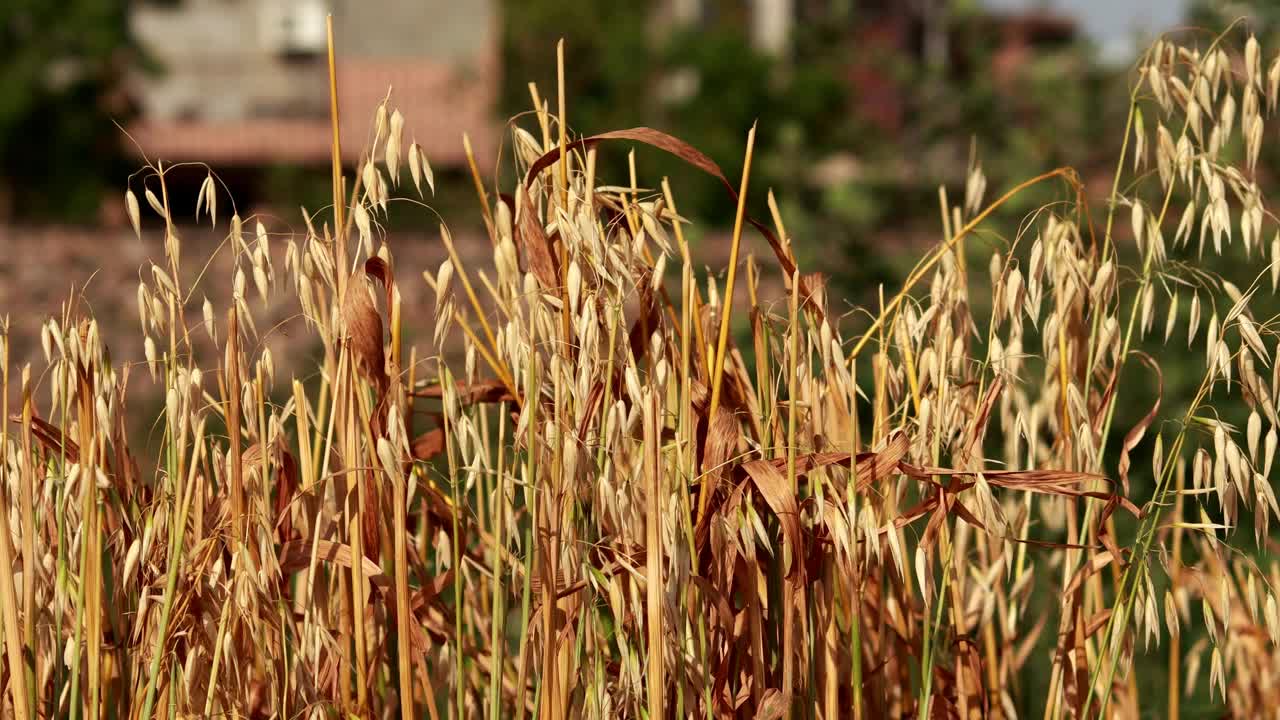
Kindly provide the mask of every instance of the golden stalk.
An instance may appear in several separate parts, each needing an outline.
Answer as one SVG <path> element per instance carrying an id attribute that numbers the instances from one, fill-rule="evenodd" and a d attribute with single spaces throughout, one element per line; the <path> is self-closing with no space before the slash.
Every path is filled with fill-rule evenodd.
<path id="1" fill-rule="evenodd" d="M 797 270 L 791 277 L 791 289 L 789 301 L 789 344 L 787 373 L 788 413 L 786 456 L 788 487 L 793 495 L 797 492 L 796 457 L 796 447 L 797 417 L 800 411 L 797 376 L 799 365 L 801 327 L 799 317 L 800 276 Z M 796 595 L 801 591 L 791 579 L 792 568 L 787 567 L 787 563 L 798 563 L 803 561 L 784 548 L 783 571 L 788 573 L 782 605 L 783 617 L 782 657 L 783 689 L 786 706 L 784 717 L 790 719 L 795 704 L 791 697 L 795 692 L 795 611 Z"/>
<path id="2" fill-rule="evenodd" d="M 33 462 L 32 433 L 33 413 L 29 367 L 24 367 L 22 375 L 22 451 L 25 459 L 20 479 L 19 500 L 22 517 L 21 551 L 23 574 L 23 641 L 28 653 L 23 669 L 22 680 L 31 708 L 37 707 L 36 664 L 38 649 L 36 642 L 36 577 L 38 570 L 35 548 L 36 536 L 38 529 L 36 524 L 34 490 L 35 483 Z M 9 516 L 0 514 L 4 519 Z"/>
<path id="3" fill-rule="evenodd" d="M 28 703 L 28 695 L 16 669 L 25 667 L 24 656 L 23 633 L 20 627 L 17 609 L 18 603 L 12 572 L 0 572 L 0 600 L 2 604 L 4 639 L 7 651 L 9 672 L 8 683 L 16 720 L 27 720 L 32 717 Z M 0 407 L 6 438 L 8 430 L 9 368 L 8 343 L 3 346 L 3 403 Z M 6 523 L 5 531 L 0 533 L 0 568 L 14 568 L 14 560 L 10 536 Z M 7 524 L 9 516 L 9 505 L 6 492 L 0 491 L 0 518 L 4 518 Z M 0 453 L 7 454 L 8 443 L 0 442 Z M 8 458 L 0 454 L 0 459 L 7 463 Z"/>
<path id="4" fill-rule="evenodd" d="M 725 288 L 721 302 L 721 315 L 716 350 L 711 367 L 711 397 L 708 418 L 713 421 L 719 408 L 726 350 L 732 318 L 732 302 L 748 192 L 750 172 L 755 139 L 756 127 L 754 123 L 748 134 L 745 156 L 740 185 Z M 710 483 L 703 483 L 700 487 L 698 517 L 704 515 L 711 493 Z"/>
<path id="5" fill-rule="evenodd" d="M 653 718 L 661 717 L 665 712 L 664 691 L 666 685 L 664 651 L 666 644 L 662 604 L 663 586 L 661 528 L 663 513 L 663 499 L 661 451 L 662 447 L 659 441 L 659 389 L 653 387 L 644 401 L 643 429 L 645 453 L 643 462 L 646 481 L 646 570 L 648 650 L 648 715 Z"/>
<path id="6" fill-rule="evenodd" d="M 329 87 L 332 139 L 331 148 L 332 195 L 334 218 L 335 265 L 337 271 L 338 296 L 340 300 L 344 295 L 348 270 L 343 197 L 343 179 L 340 134 L 339 105 L 337 84 L 333 17 L 330 13 L 326 18 L 327 64 Z"/>
<path id="7" fill-rule="evenodd" d="M 398 675 L 400 690 L 400 717 L 406 720 L 415 720 L 410 638 L 412 621 L 409 604 L 409 594 L 407 509 L 406 504 L 407 494 L 406 479 L 403 472 L 397 472 L 392 476 L 394 562 Z M 394 296 L 391 310 L 393 342 L 392 347 L 393 367 L 400 371 L 401 365 L 401 298 L 397 292 Z M 398 457 L 399 449 L 393 447 L 393 453 Z M 412 428 L 411 415 L 407 427 Z M 403 397 L 403 393 L 397 391 L 397 395 Z"/>

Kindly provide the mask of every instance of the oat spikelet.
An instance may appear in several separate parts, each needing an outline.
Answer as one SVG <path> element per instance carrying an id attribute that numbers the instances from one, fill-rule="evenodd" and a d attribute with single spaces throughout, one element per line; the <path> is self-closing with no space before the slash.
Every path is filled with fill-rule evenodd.
<path id="1" fill-rule="evenodd" d="M 130 188 L 125 194 L 125 203 L 126 213 L 137 238 L 141 240 L 140 227 L 140 213 L 139 204 L 136 196 Z"/>

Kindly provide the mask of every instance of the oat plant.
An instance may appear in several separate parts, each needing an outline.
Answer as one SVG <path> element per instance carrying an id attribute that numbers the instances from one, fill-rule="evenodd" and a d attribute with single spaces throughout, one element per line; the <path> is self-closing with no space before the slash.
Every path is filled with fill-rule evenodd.
<path id="1" fill-rule="evenodd" d="M 939 189 L 938 241 L 899 285 L 864 289 L 853 312 L 797 259 L 796 247 L 822 240 L 789 235 L 777 203 L 749 204 L 755 128 L 747 129 L 739 178 L 673 135 L 646 128 L 577 134 L 561 79 L 553 104 L 530 85 L 533 112 L 512 121 L 504 164 L 516 181 L 497 188 L 470 164 L 492 263 L 465 265 L 447 225 L 438 230 L 448 258 L 437 268 L 400 267 L 384 223 L 390 202 L 429 203 L 436 178 L 390 95 L 374 112 L 362 161 L 350 176 L 335 162 L 332 207 L 304 211 L 296 229 L 270 217 L 240 217 L 212 169 L 153 161 L 127 181 L 126 212 L 154 259 L 139 271 L 137 337 L 103 338 L 86 298 L 74 296 L 40 326 L 44 366 L 13 368 L 3 347 L 3 418 L 0 559 L 3 713 L 16 718 L 685 717 L 1137 717 L 1142 707 L 1172 718 L 1192 690 L 1239 718 L 1272 713 L 1280 700 L 1280 623 L 1268 520 L 1279 510 L 1271 482 L 1280 376 L 1274 317 L 1263 311 L 1280 278 L 1280 222 L 1269 212 L 1256 162 L 1280 93 L 1280 62 L 1249 41 L 1195 35 L 1154 45 L 1134 69 L 1125 135 L 1108 198 L 1090 198 L 1071 168 L 1051 169 L 989 198 L 981 167 L 969 167 L 965 187 Z M 737 209 L 727 267 L 695 267 L 676 189 L 631 157 L 629 178 L 597 178 L 597 157 L 649 145 L 701 169 Z M 168 190 L 173 174 L 203 173 L 196 219 L 226 230 L 220 258 L 186 258 Z M 259 318 L 266 300 L 296 307 L 295 330 L 317 339 L 314 358 L 273 359 Z M 1202 377 L 1189 404 L 1161 405 L 1163 354 L 1189 357 Z M 146 373 L 163 392 L 163 412 L 140 438 L 129 401 Z M 1009 200 L 1032 189 L 1054 200 L 1023 218 L 1006 213 Z M 428 307 L 404 307 L 398 287 L 424 281 L 435 295 Z M 145 364 L 113 363 L 111 346 L 142 346 Z M 1139 675 L 1163 676 L 1168 695 L 1140 697 Z M 1121 403 L 1143 414 L 1134 427 L 1113 429 Z M 1218 257 L 1251 279 L 1239 284 L 1213 272 Z M 1032 669 L 1049 679 L 1047 693 L 1025 681 Z M 1150 658 L 1164 644 L 1169 666 Z"/>

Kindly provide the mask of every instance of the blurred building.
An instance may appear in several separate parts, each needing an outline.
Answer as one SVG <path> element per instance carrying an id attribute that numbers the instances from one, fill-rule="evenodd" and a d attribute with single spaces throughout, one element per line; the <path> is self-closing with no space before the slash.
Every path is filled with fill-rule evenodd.
<path id="1" fill-rule="evenodd" d="M 371 136 L 373 111 L 389 91 L 406 119 L 404 142 L 418 141 L 434 166 L 458 165 L 464 162 L 462 134 L 468 132 L 478 153 L 492 153 L 497 138 L 493 112 L 498 92 L 500 39 L 498 0 L 143 0 L 133 3 L 131 28 L 159 70 L 137 73 L 131 85 L 141 113 L 128 132 L 147 156 L 172 162 L 203 161 L 222 171 L 286 164 L 293 166 L 324 166 L 331 161 L 325 15 L 334 14 L 343 160 L 354 165 Z"/>

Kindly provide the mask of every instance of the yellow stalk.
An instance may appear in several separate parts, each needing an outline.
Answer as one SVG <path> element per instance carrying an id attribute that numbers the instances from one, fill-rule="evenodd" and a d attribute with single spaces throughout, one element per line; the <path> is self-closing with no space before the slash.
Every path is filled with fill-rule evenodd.
<path id="1" fill-rule="evenodd" d="M 365 583 L 362 560 L 365 552 L 363 545 L 364 484 L 363 479 L 364 471 L 360 468 L 359 433 L 360 418 L 355 395 L 358 390 L 353 367 L 349 362 L 347 375 L 343 379 L 344 422 L 343 433 L 345 437 L 344 454 L 347 463 L 346 472 L 354 478 L 347 501 L 348 517 L 348 535 L 353 559 L 351 563 L 352 631 L 355 646 L 356 664 L 356 706 L 362 709 L 366 707 L 368 684 L 366 676 L 368 645 L 366 636 L 365 613 L 366 608 Z M 351 493 L 355 495 L 354 512 L 350 498 Z"/>
<path id="2" fill-rule="evenodd" d="M 800 345 L 799 298 L 800 277 L 798 270 L 792 274 L 789 313 L 789 344 L 787 377 L 788 399 L 788 419 L 786 451 L 788 488 L 794 497 L 797 491 L 796 458 L 796 436 L 799 405 L 797 375 L 799 364 Z M 794 662 L 795 646 L 795 601 L 799 589 L 790 578 L 788 563 L 803 562 L 800 558 L 792 555 L 784 544 L 784 572 L 789 572 L 784 584 L 786 593 L 782 601 L 783 621 L 783 643 L 782 652 L 783 692 L 786 704 L 784 717 L 790 720 L 795 703 L 790 698 L 795 692 Z"/>
<path id="3" fill-rule="evenodd" d="M 329 85 L 332 138 L 331 146 L 332 186 L 334 221 L 335 265 L 337 277 L 338 297 L 342 299 L 346 284 L 347 262 L 346 240 L 343 230 L 345 228 L 343 194 L 343 181 L 340 134 L 339 109 L 336 70 L 333 17 L 330 13 L 326 18 L 327 62 Z"/>
<path id="4" fill-rule="evenodd" d="M 557 189 L 562 207 L 567 214 L 569 210 L 568 197 L 568 153 L 566 152 L 567 128 L 564 51 L 564 41 L 562 37 L 557 44 L 558 113 L 559 149 Z M 564 237 L 562 232 L 562 243 Z"/>
<path id="5" fill-rule="evenodd" d="M 468 166 L 482 211 L 483 217 L 491 242 L 496 244 L 497 240 L 493 218 L 486 190 L 476 162 L 471 142 L 468 133 L 463 133 L 463 144 Z"/>
<path id="6" fill-rule="evenodd" d="M 36 609 L 35 582 L 37 570 L 35 551 L 35 537 L 37 533 L 34 500 L 34 458 L 32 444 L 32 418 L 33 414 L 29 366 L 24 366 L 22 374 L 22 448 L 25 461 L 22 468 L 19 499 L 22 516 L 21 548 L 23 575 L 23 641 L 28 653 L 22 675 L 24 689 L 28 696 L 30 708 L 38 707 L 36 697 L 36 657 L 38 653 L 35 632 Z M 8 515 L 0 515 L 7 519 Z"/>
<path id="7" fill-rule="evenodd" d="M 410 636 L 412 624 L 409 605 L 407 537 L 406 479 L 402 471 L 392 477 L 394 565 L 396 600 L 396 623 L 398 670 L 400 693 L 400 717 L 406 720 L 414 720 L 414 701 L 411 662 Z M 393 367 L 400 371 L 401 365 L 401 298 L 396 292 L 391 309 Z M 393 453 L 398 455 L 399 449 L 393 447 Z M 404 398 L 404 394 L 397 391 L 397 396 Z"/>
<path id="8" fill-rule="evenodd" d="M 727 342 L 731 323 L 732 301 L 743 226 L 756 129 L 754 123 L 748 134 L 744 164 L 742 172 L 725 289 L 722 295 L 720 324 L 716 350 L 711 371 L 712 377 L 710 408 L 708 418 L 712 423 L 719 407 Z M 698 518 L 704 514 L 710 497 L 710 483 L 705 483 L 700 487 Z"/>
<path id="9" fill-rule="evenodd" d="M 586 207 L 588 213 L 594 215 L 594 196 L 595 184 L 596 162 L 597 159 L 596 150 L 593 146 L 587 152 L 584 191 Z"/>
<path id="10" fill-rule="evenodd" d="M 850 464 L 850 484 L 847 490 L 847 498 L 850 531 L 851 565 L 853 580 L 849 601 L 849 608 L 851 632 L 851 680 L 853 701 L 852 716 L 855 720 L 862 720 L 862 603 L 862 588 L 859 564 L 857 488 L 859 483 L 859 473 L 857 465 L 857 455 L 861 443 L 857 401 L 858 394 L 856 358 L 849 360 L 850 367 L 849 408 L 851 429 Z"/>
<path id="11" fill-rule="evenodd" d="M 232 542 L 233 554 L 244 536 L 245 504 L 244 491 L 240 429 L 241 409 L 238 336 L 238 311 L 234 304 L 228 311 L 228 333 L 224 367 L 226 395 L 226 418 L 230 447 L 232 519 L 233 532 Z"/>
<path id="12" fill-rule="evenodd" d="M 87 664 L 87 691 L 85 699 L 88 720 L 98 719 L 101 682 L 101 580 L 100 555 L 101 551 L 100 522 L 96 482 L 97 467 L 102 460 L 103 449 L 95 425 L 92 401 L 93 389 L 89 381 L 81 380 L 79 390 L 79 419 L 81 431 L 81 451 L 83 455 L 82 471 L 85 481 L 81 483 L 82 514 L 85 536 L 82 546 L 82 601 L 81 616 L 85 629 Z M 4 592 L 3 588 L 4 580 L 0 585 L 0 592 Z M 14 632 L 17 638 L 17 626 L 15 621 Z"/>
<path id="13" fill-rule="evenodd" d="M 548 104 L 543 101 L 541 97 L 535 82 L 528 82 L 528 88 L 532 104 L 540 127 L 542 144 L 541 150 L 544 152 L 550 149 L 551 141 L 549 114 Z"/>
<path id="14" fill-rule="evenodd" d="M 650 390 L 645 401 L 643 423 L 644 454 L 643 465 L 646 481 L 646 571 L 648 650 L 648 711 L 651 718 L 663 717 L 665 709 L 663 697 L 665 687 L 664 649 L 665 645 L 662 599 L 663 592 L 661 529 L 663 514 L 663 497 L 660 431 L 659 426 L 659 390 Z"/>
<path id="15" fill-rule="evenodd" d="M 28 696 L 16 670 L 24 666 L 22 633 L 20 629 L 17 610 L 17 596 L 12 572 L 0 572 L 0 600 L 2 604 L 4 637 L 10 670 L 8 683 L 16 720 L 27 720 L 32 717 L 28 703 Z M 7 437 L 8 413 L 9 381 L 8 342 L 3 345 L 3 403 L 0 407 L 4 425 L 4 434 L 0 438 Z M 14 568 L 10 534 L 7 530 L 0 533 L 0 568 Z M 9 510 L 6 493 L 0 491 L 0 518 L 9 519 Z M 0 454 L 6 449 L 8 443 L 0 442 Z M 8 459 L 0 455 L 0 459 L 7 463 Z"/>

